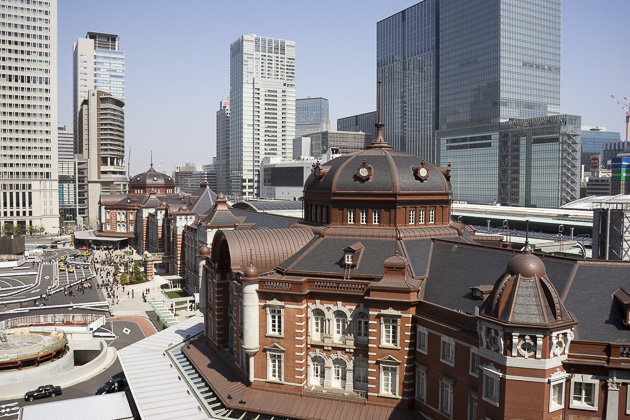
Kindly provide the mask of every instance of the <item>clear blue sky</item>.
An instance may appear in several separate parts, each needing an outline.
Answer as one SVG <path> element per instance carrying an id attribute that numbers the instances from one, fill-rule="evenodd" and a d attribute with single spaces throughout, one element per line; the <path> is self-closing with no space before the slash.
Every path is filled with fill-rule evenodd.
<path id="1" fill-rule="evenodd" d="M 199 164 L 210 163 L 215 153 L 215 114 L 220 100 L 229 96 L 229 45 L 241 35 L 247 33 L 296 41 L 296 97 L 321 96 L 329 98 L 331 123 L 336 127 L 336 118 L 374 110 L 376 75 L 376 22 L 416 3 L 412 1 L 392 0 L 293 1 L 280 0 L 265 2 L 249 0 L 231 1 L 183 0 L 176 1 L 150 0 L 59 0 L 58 14 L 59 80 L 59 121 L 72 124 L 72 44 L 89 30 L 116 33 L 121 37 L 121 48 L 126 54 L 126 135 L 127 151 L 131 146 L 131 174 L 148 169 L 151 149 L 156 165 L 162 163 L 161 171 L 170 172 L 176 166 L 190 161 Z M 625 136 L 624 113 L 610 100 L 610 94 L 630 97 L 627 22 L 630 15 L 630 0 L 565 0 L 563 4 L 562 97 L 561 112 L 581 115 L 583 125 L 604 126 L 610 131 L 620 131 Z"/>

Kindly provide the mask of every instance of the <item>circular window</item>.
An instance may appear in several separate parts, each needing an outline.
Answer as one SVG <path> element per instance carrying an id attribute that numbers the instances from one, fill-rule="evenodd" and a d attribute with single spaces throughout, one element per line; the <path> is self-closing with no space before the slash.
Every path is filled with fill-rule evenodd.
<path id="1" fill-rule="evenodd" d="M 563 339 L 559 337 L 554 346 L 553 351 L 555 355 L 561 355 L 564 351 L 566 345 Z"/>
<path id="2" fill-rule="evenodd" d="M 535 351 L 536 347 L 534 342 L 528 337 L 530 336 L 526 336 L 524 340 L 520 341 L 518 345 L 518 352 L 523 356 L 527 358 L 533 355 Z"/>
<path id="3" fill-rule="evenodd" d="M 495 332 L 493 331 L 491 335 L 488 338 L 488 344 L 490 348 L 490 349 L 495 350 L 495 351 L 499 349 L 500 344 L 499 339 Z"/>
<path id="4" fill-rule="evenodd" d="M 153 178 L 153 181 L 157 181 L 158 179 L 155 175 Z"/>

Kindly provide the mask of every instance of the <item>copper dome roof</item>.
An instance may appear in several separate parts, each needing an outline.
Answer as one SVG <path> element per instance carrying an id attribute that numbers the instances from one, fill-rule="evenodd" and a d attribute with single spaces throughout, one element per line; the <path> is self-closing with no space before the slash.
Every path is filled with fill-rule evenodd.
<path id="1" fill-rule="evenodd" d="M 506 267 L 506 271 L 496 282 L 491 293 L 480 308 L 480 315 L 491 318 L 505 323 L 547 326 L 574 321 L 562 303 L 559 294 L 547 276 L 544 263 L 527 249 L 523 254 L 519 254 L 512 258 Z"/>
<path id="2" fill-rule="evenodd" d="M 326 163 L 315 169 L 307 179 L 304 188 L 305 196 L 310 193 L 354 193 L 362 195 L 377 193 L 413 194 L 420 193 L 451 193 L 450 170 L 443 168 L 439 168 L 422 158 L 386 147 L 372 147 L 366 150 L 351 153 L 341 156 Z M 360 172 L 362 168 L 367 169 L 362 172 L 367 174 L 362 177 Z"/>
<path id="3" fill-rule="evenodd" d="M 152 163 L 149 170 L 133 176 L 130 180 L 129 186 L 130 188 L 148 186 L 156 186 L 175 187 L 175 182 L 173 178 L 163 173 L 157 172 L 153 167 Z"/>

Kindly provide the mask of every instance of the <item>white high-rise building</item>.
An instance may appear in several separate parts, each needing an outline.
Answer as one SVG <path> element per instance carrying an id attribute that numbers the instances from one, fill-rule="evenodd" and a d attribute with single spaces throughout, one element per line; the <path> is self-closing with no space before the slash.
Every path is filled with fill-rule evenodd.
<path id="1" fill-rule="evenodd" d="M 278 157 L 288 159 L 292 156 L 292 141 L 295 136 L 295 42 L 258 36 L 250 34 L 241 36 L 231 44 L 230 75 L 230 191 L 230 195 L 248 198 L 257 195 L 259 190 L 259 182 L 258 177 L 260 164 L 265 157 Z"/>
<path id="2" fill-rule="evenodd" d="M 85 38 L 79 38 L 73 45 L 73 102 L 75 145 L 78 140 L 79 127 L 77 118 L 82 103 L 88 96 L 88 91 L 93 89 L 103 91 L 123 101 L 125 93 L 125 53 L 119 50 L 119 35 L 95 32 L 88 32 Z"/>
<path id="3" fill-rule="evenodd" d="M 2 62 L 0 73 L 0 168 L 0 224 L 3 228 L 7 224 L 18 226 L 21 231 L 28 230 L 29 226 L 42 227 L 48 232 L 57 232 L 59 227 L 57 101 L 57 0 L 35 1 L 17 0 L 0 0 L 0 55 Z"/>

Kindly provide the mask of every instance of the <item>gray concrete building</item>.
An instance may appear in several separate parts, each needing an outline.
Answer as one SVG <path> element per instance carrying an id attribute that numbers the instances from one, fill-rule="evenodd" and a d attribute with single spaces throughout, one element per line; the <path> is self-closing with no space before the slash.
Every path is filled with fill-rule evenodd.
<path id="1" fill-rule="evenodd" d="M 367 113 L 359 114 L 341 118 L 337 120 L 337 131 L 360 132 L 368 133 L 370 139 L 376 138 L 376 128 L 375 126 L 378 122 L 378 118 L 377 111 L 373 111 Z"/>

